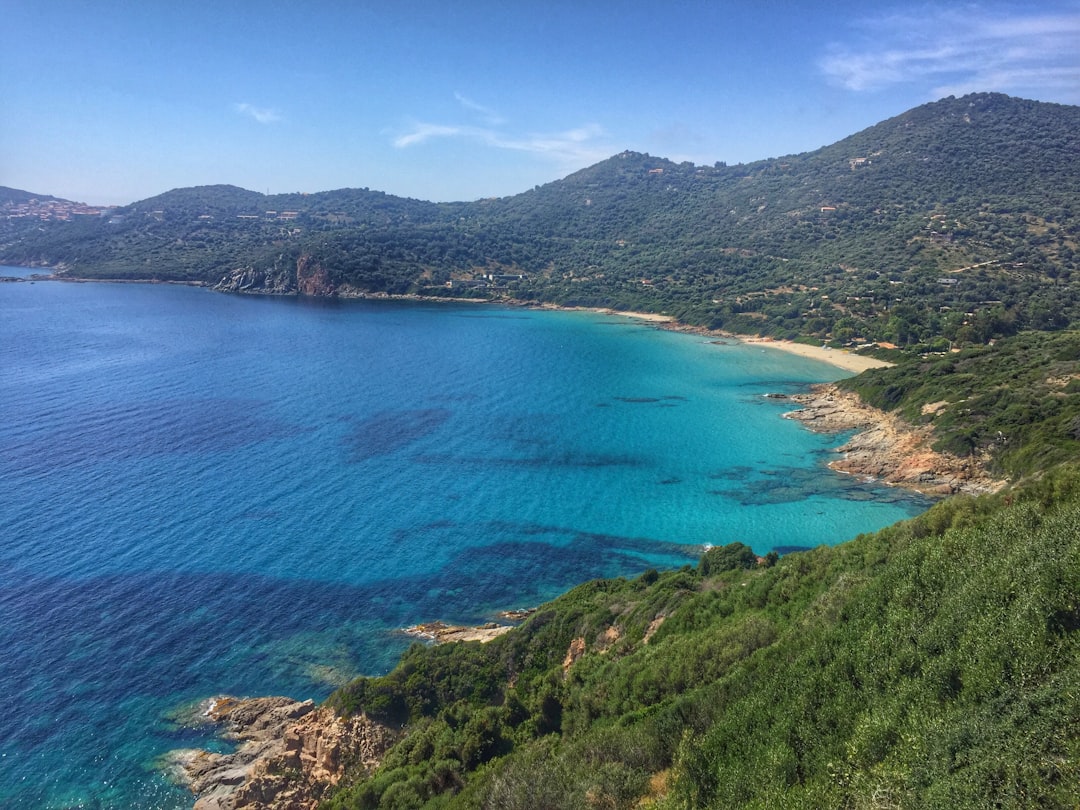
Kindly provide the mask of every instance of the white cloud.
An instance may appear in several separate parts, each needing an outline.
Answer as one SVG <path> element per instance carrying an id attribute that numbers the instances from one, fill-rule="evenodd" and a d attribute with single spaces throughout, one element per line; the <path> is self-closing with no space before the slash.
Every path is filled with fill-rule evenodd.
<path id="1" fill-rule="evenodd" d="M 549 159 L 564 167 L 578 168 L 609 156 L 614 149 L 604 142 L 605 131 L 599 125 L 590 123 L 568 130 L 550 133 L 515 132 L 505 125 L 506 121 L 498 113 L 459 94 L 455 94 L 456 100 L 469 111 L 479 113 L 484 119 L 485 126 L 451 125 L 422 122 L 414 124 L 409 131 L 397 136 L 392 142 L 396 148 L 405 148 L 418 146 L 438 138 L 457 138 L 492 148 L 532 154 Z"/>
<path id="2" fill-rule="evenodd" d="M 506 123 L 505 119 L 496 111 L 476 102 L 460 93 L 455 92 L 455 99 L 466 109 L 479 114 L 482 118 L 485 124 L 492 126 L 500 126 Z"/>
<path id="3" fill-rule="evenodd" d="M 971 5 L 961 9 L 929 7 L 916 11 L 864 19 L 857 26 L 863 33 L 858 42 L 834 43 L 819 63 L 820 70 L 833 82 L 852 91 L 870 91 L 898 84 L 927 83 L 935 96 L 978 91 L 998 91 L 1080 102 L 1080 12 L 1006 11 Z"/>
<path id="4" fill-rule="evenodd" d="M 396 148 L 403 148 L 421 144 L 434 138 L 458 136 L 467 132 L 467 128 L 452 126 L 421 123 L 415 125 L 411 131 L 394 139 L 393 143 Z"/>
<path id="5" fill-rule="evenodd" d="M 233 108 L 236 113 L 250 117 L 254 120 L 261 124 L 269 124 L 279 122 L 281 119 L 280 113 L 275 109 L 258 107 L 249 103 L 244 102 L 234 104 Z"/>

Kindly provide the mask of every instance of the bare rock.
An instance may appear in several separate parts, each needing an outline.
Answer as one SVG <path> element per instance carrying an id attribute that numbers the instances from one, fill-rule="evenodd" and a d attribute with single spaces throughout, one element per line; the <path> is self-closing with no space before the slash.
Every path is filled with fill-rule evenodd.
<path id="1" fill-rule="evenodd" d="M 987 473 L 988 457 L 963 458 L 932 450 L 932 429 L 929 425 L 915 426 L 894 414 L 884 412 L 867 405 L 855 393 L 843 391 L 830 383 L 813 387 L 809 394 L 800 394 L 790 397 L 803 408 L 784 415 L 799 421 L 812 430 L 825 433 L 859 432 L 835 451 L 842 456 L 828 465 L 839 472 L 871 477 L 929 495 L 946 495 L 961 492 L 973 494 L 996 491 L 1006 484 Z"/>
<path id="2" fill-rule="evenodd" d="M 298 701 L 281 697 L 242 699 L 219 697 L 212 700 L 205 716 L 222 725 L 221 737 L 238 742 L 235 752 L 228 754 L 186 749 L 170 753 L 164 765 L 196 794 L 195 810 L 312 810 L 329 787 L 339 782 L 347 770 L 371 770 L 378 766 L 387 749 L 399 738 L 397 733 L 364 717 L 341 718 L 328 708 L 318 707 L 311 701 Z"/>
<path id="3" fill-rule="evenodd" d="M 586 643 L 584 637 L 579 637 L 572 640 L 570 644 L 562 665 L 564 676 L 567 674 L 571 666 L 584 655 L 586 648 Z"/>

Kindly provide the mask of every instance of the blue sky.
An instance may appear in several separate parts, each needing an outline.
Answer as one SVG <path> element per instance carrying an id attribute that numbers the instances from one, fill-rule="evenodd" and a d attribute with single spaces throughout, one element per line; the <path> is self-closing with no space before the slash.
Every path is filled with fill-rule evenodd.
<path id="1" fill-rule="evenodd" d="M 363 186 L 399 195 L 441 201 L 510 195 L 553 180 L 626 149 L 702 164 L 744 162 L 816 149 L 913 107 L 952 94 L 987 90 L 1058 103 L 1080 104 L 1080 0 L 1027 3 L 981 3 L 749 2 L 544 0 L 348 2 L 264 2 L 0 0 L 0 184 L 100 204 L 124 204 L 181 186 L 227 182 L 263 192 L 313 191 Z"/>

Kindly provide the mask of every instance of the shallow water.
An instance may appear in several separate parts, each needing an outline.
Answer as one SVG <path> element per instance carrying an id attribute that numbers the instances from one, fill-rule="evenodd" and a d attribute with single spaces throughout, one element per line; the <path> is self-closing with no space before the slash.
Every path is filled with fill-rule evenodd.
<path id="1" fill-rule="evenodd" d="M 205 744 L 207 730 L 179 727 L 167 718 L 175 708 L 213 694 L 281 694 L 319 699 L 354 674 L 385 672 L 409 641 L 393 629 L 422 620 L 480 621 L 499 609 L 532 605 L 590 577 L 626 575 L 693 562 L 703 545 L 743 541 L 760 553 L 841 541 L 922 511 L 925 501 L 824 470 L 823 457 L 837 442 L 779 417 L 788 405 L 762 396 L 841 376 L 836 368 L 757 346 L 720 345 L 624 318 L 479 306 L 315 301 L 228 296 L 186 286 L 25 283 L 0 284 L 0 686 L 7 698 L 0 745 L 0 804 L 6 807 L 190 807 L 191 797 L 155 771 L 154 759 L 172 748 Z"/>

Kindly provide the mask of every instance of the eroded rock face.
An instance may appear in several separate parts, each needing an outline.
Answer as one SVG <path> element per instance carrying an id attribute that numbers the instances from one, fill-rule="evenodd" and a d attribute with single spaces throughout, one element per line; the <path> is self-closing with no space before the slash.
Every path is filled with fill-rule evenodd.
<path id="1" fill-rule="evenodd" d="M 572 665 L 584 655 L 586 650 L 586 643 L 584 637 L 579 637 L 572 640 L 570 644 L 562 665 L 563 674 L 566 675 Z"/>
<path id="2" fill-rule="evenodd" d="M 803 409 L 786 414 L 814 431 L 831 433 L 855 430 L 860 431 L 836 451 L 841 456 L 829 464 L 830 468 L 841 472 L 867 476 L 932 495 L 946 495 L 961 492 L 976 494 L 996 491 L 1006 484 L 986 473 L 986 458 L 962 458 L 935 451 L 931 448 L 932 430 L 930 425 L 914 426 L 895 415 L 878 410 L 864 403 L 857 395 L 827 384 L 814 387 L 811 393 L 791 396 Z"/>
<path id="3" fill-rule="evenodd" d="M 296 292 L 302 295 L 315 296 L 333 296 L 337 290 L 331 281 L 328 271 L 317 261 L 310 256 L 305 254 L 298 259 L 296 267 Z"/>
<path id="4" fill-rule="evenodd" d="M 274 295 L 292 295 L 297 294 L 318 297 L 327 297 L 337 295 L 339 291 L 331 281 L 329 273 L 320 262 L 307 253 L 297 259 L 294 268 L 283 256 L 270 268 L 260 269 L 252 267 L 237 268 L 226 274 L 213 288 L 219 291 Z"/>
<path id="5" fill-rule="evenodd" d="M 313 702 L 280 697 L 241 699 L 220 696 L 211 702 L 206 715 L 223 726 L 221 737 L 238 742 L 235 752 L 228 754 L 189 749 L 172 752 L 165 766 L 183 780 L 197 797 L 194 810 L 312 810 L 327 790 L 341 779 L 347 769 L 354 773 L 376 768 L 387 750 L 399 737 L 395 731 L 362 717 L 342 719 L 325 707 L 316 707 Z"/>
<path id="6" fill-rule="evenodd" d="M 286 271 L 278 269 L 265 270 L 248 267 L 233 270 L 224 276 L 213 288 L 218 291 L 274 295 L 288 295 L 295 294 L 296 288 L 292 275 Z"/>

